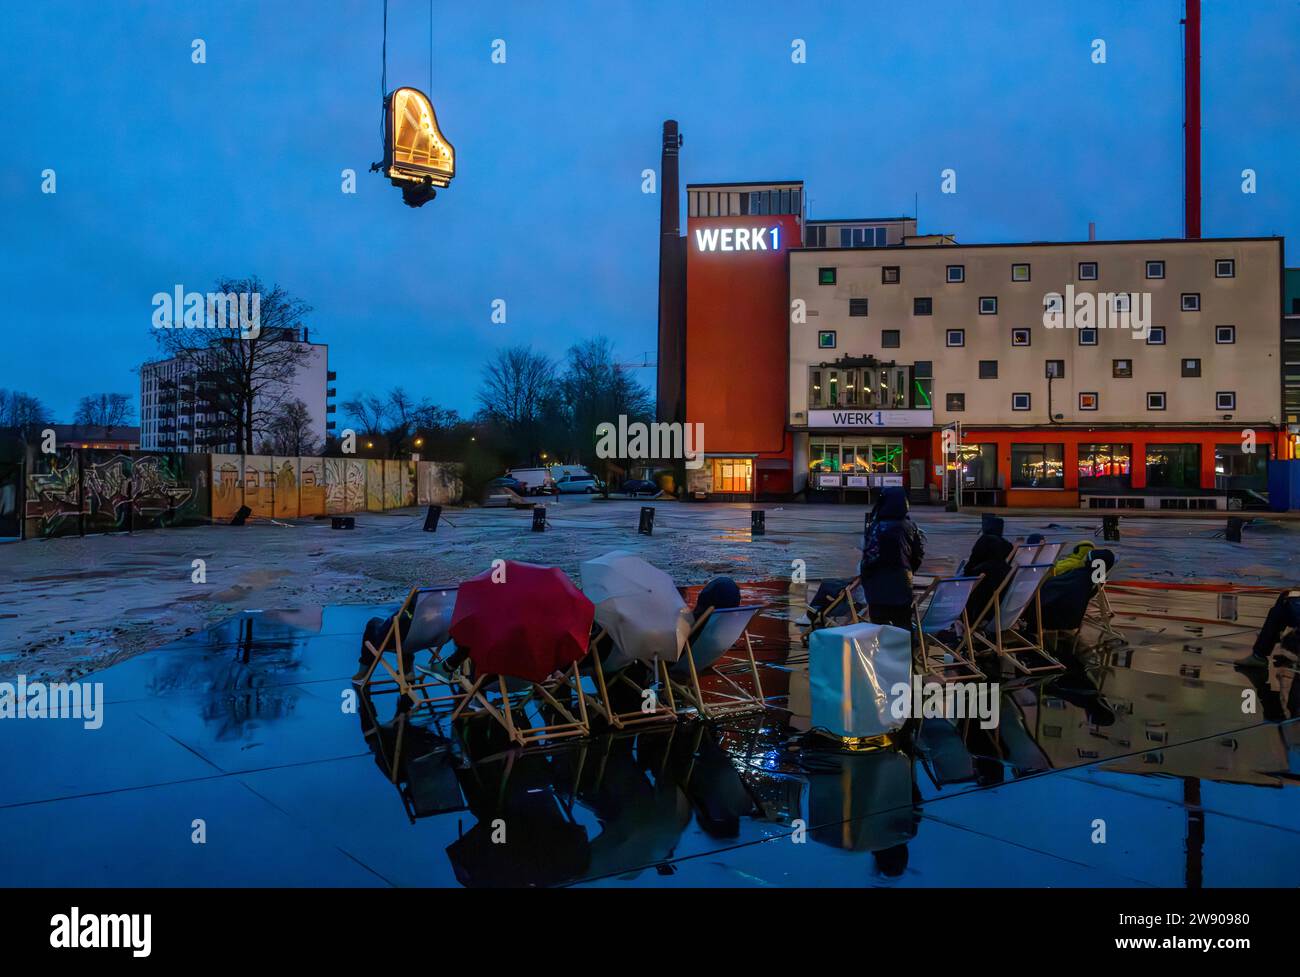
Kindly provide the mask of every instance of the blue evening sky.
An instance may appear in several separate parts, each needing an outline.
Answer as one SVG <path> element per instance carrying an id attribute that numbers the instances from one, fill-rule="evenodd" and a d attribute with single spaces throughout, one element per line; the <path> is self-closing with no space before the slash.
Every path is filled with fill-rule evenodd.
<path id="1" fill-rule="evenodd" d="M 960 241 L 1081 240 L 1094 219 L 1101 238 L 1173 237 L 1182 234 L 1181 0 L 1072 3 L 1008 0 L 815 3 L 545 2 L 434 3 L 433 99 L 444 131 L 457 148 L 458 178 L 433 202 L 415 211 L 368 165 L 380 157 L 381 0 L 3 1 L 0 40 L 4 137 L 0 142 L 0 197 L 9 351 L 0 364 L 0 386 L 34 393 L 67 421 L 82 393 L 138 390 L 137 364 L 154 353 L 151 295 L 180 285 L 205 292 L 216 276 L 258 274 L 310 302 L 313 337 L 328 342 L 340 398 L 395 386 L 469 412 L 482 363 L 494 348 L 526 341 L 558 357 L 573 340 L 606 333 L 626 361 L 655 349 L 658 197 L 641 194 L 641 170 L 657 166 L 661 120 L 681 121 L 684 182 L 804 178 L 815 217 L 911 214 L 916 193 L 922 232 L 954 232 Z M 1204 19 L 1204 235 L 1300 235 L 1297 162 L 1300 158 L 1300 3 L 1206 0 Z M 429 0 L 390 0 L 389 84 L 429 85 Z M 958 171 L 957 194 L 939 193 L 940 170 Z M 342 169 L 357 170 L 358 193 L 340 193 Z M 1240 171 L 1257 170 L 1258 193 L 1242 194 Z M 57 195 L 40 193 L 43 169 L 57 171 Z M 508 323 L 490 322 L 493 299 L 507 300 Z M 807 41 L 807 64 L 790 62 L 793 38 Z M 207 64 L 191 64 L 192 39 L 206 41 Z M 1092 39 L 1106 40 L 1107 63 L 1090 62 Z M 506 64 L 490 60 L 495 38 L 506 41 Z"/>

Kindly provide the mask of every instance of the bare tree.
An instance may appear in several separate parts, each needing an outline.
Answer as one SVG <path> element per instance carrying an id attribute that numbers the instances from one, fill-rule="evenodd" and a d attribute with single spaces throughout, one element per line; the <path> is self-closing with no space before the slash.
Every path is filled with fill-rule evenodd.
<path id="1" fill-rule="evenodd" d="M 501 350 L 485 367 L 478 397 L 482 417 L 500 427 L 516 452 L 523 452 L 531 458 L 540 451 L 543 425 L 556 394 L 556 370 L 554 362 L 543 354 L 534 352 L 530 347 L 520 345 Z"/>
<path id="2" fill-rule="evenodd" d="M 280 413 L 269 423 L 268 436 L 262 440 L 262 453 L 291 456 L 303 456 L 317 454 L 319 442 L 312 430 L 310 412 L 307 404 L 300 399 L 296 399 L 284 405 Z"/>
<path id="3" fill-rule="evenodd" d="M 133 415 L 130 396 L 122 393 L 100 393 L 81 397 L 74 416 L 74 424 L 85 426 L 112 427 L 128 424 Z"/>
<path id="4" fill-rule="evenodd" d="M 0 428 L 7 428 L 15 430 L 26 440 L 31 441 L 38 439 L 41 431 L 52 423 L 49 411 L 37 397 L 18 391 L 6 390 L 0 387 Z"/>
<path id="5" fill-rule="evenodd" d="M 382 397 L 371 394 L 362 394 L 343 403 L 344 412 L 354 421 L 361 433 L 386 438 L 389 457 L 396 458 L 406 457 L 412 449 L 417 431 L 424 429 L 440 431 L 454 427 L 461 422 L 459 416 L 455 411 L 423 401 L 418 401 L 400 386 L 389 391 L 387 395 Z"/>
<path id="6" fill-rule="evenodd" d="M 157 341 L 168 354 L 189 362 L 199 371 L 201 398 L 206 403 L 203 411 L 217 418 L 210 442 L 231 444 L 244 453 L 253 453 L 256 438 L 280 414 L 297 371 L 309 358 L 308 348 L 300 343 L 302 320 L 312 308 L 276 284 L 269 289 L 255 276 L 245 279 L 219 279 L 215 284 L 215 295 L 227 297 L 246 293 L 259 296 L 259 328 L 236 331 L 216 328 L 214 305 L 208 302 L 206 328 L 174 327 L 154 330 Z"/>

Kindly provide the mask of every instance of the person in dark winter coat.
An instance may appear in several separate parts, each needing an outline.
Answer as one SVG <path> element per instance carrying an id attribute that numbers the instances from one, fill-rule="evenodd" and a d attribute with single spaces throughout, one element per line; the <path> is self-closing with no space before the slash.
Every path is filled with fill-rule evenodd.
<path id="1" fill-rule="evenodd" d="M 1115 553 L 1106 549 L 1093 549 L 1089 555 L 1089 561 L 1087 565 L 1050 578 L 1042 586 L 1039 597 L 1042 609 L 1042 626 L 1044 630 L 1057 630 L 1072 631 L 1080 627 L 1090 601 L 1098 588 L 1098 584 L 1094 579 L 1096 561 L 1102 561 L 1108 574 L 1115 562 Z M 1025 613 L 1026 620 L 1031 628 L 1035 626 L 1035 606 L 1031 603 Z"/>
<path id="2" fill-rule="evenodd" d="M 711 579 L 700 591 L 693 612 L 693 617 L 697 621 L 711 608 L 720 610 L 739 607 L 741 602 L 740 588 L 730 576 L 719 576 Z"/>
<path id="3" fill-rule="evenodd" d="M 1272 654 L 1280 641 L 1283 648 L 1294 654 L 1300 654 L 1300 591 L 1288 591 L 1280 594 L 1267 616 L 1249 656 L 1235 662 L 1238 668 L 1267 668 Z"/>
<path id="4" fill-rule="evenodd" d="M 983 579 L 974 587 L 965 609 L 970 621 L 973 625 L 977 615 L 984 610 L 992 596 L 1011 570 L 1009 560 L 1014 548 L 1012 544 L 1000 535 L 984 534 L 978 538 L 962 572 L 962 576 L 976 576 L 983 575 Z"/>
<path id="5" fill-rule="evenodd" d="M 865 535 L 860 575 L 863 590 L 868 604 L 870 621 L 879 624 L 888 624 L 907 629 L 911 629 L 913 604 L 912 573 L 921 567 L 924 555 L 924 538 L 920 530 L 909 517 L 907 496 L 904 488 L 891 486 L 884 489 L 874 510 L 872 521 Z"/>

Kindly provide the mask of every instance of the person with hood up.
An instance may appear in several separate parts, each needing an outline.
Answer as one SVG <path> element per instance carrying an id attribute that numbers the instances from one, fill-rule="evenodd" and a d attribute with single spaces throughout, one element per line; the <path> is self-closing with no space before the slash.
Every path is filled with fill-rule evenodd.
<path id="1" fill-rule="evenodd" d="M 872 624 L 887 624 L 911 630 L 913 605 L 912 574 L 921 566 L 924 556 L 924 536 L 909 516 L 907 495 L 902 487 L 892 486 L 884 489 L 872 515 L 872 520 L 865 534 L 860 577 Z"/>
<path id="2" fill-rule="evenodd" d="M 963 576 L 984 576 L 974 588 L 966 606 L 968 618 L 972 624 L 988 604 L 990 599 L 1011 571 L 1009 559 L 1015 547 L 1001 535 L 985 534 L 978 538 L 962 571 Z"/>

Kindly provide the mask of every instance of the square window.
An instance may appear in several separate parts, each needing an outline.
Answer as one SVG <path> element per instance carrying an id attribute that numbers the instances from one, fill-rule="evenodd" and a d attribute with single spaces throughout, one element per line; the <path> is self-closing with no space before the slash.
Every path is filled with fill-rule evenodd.
<path id="1" fill-rule="evenodd" d="M 1236 409 L 1236 397 L 1235 392 L 1221 391 L 1216 393 L 1216 409 L 1220 411 L 1232 411 Z"/>
<path id="2" fill-rule="evenodd" d="M 1031 408 L 1031 397 L 1030 393 L 1024 392 L 1020 392 L 1012 394 L 1012 409 L 1016 411 L 1029 411 Z"/>
<path id="3" fill-rule="evenodd" d="M 964 265 L 949 265 L 946 269 L 946 281 L 949 283 L 960 283 L 964 282 Z"/>
<path id="4" fill-rule="evenodd" d="M 1027 347 L 1031 345 L 1031 331 L 1027 328 L 1016 328 L 1012 330 L 1012 347 L 1019 346 Z"/>
<path id="5" fill-rule="evenodd" d="M 1081 392 L 1079 395 L 1079 411 L 1096 411 L 1099 407 L 1099 394 L 1096 392 Z"/>
<path id="6" fill-rule="evenodd" d="M 1215 276 L 1218 278 L 1231 278 L 1235 277 L 1235 259 L 1217 259 L 1215 263 Z"/>
<path id="7" fill-rule="evenodd" d="M 1166 341 L 1165 328 L 1157 326 L 1150 326 L 1146 341 L 1150 345 L 1164 345 Z"/>
<path id="8" fill-rule="evenodd" d="M 964 330 L 958 329 L 951 329 L 946 331 L 946 345 L 949 347 L 964 347 Z"/>
<path id="9" fill-rule="evenodd" d="M 1200 312 L 1200 297 L 1199 293 L 1183 293 L 1181 297 L 1181 310 L 1185 312 Z"/>
<path id="10" fill-rule="evenodd" d="M 1146 279 L 1163 279 L 1165 276 L 1165 262 L 1157 260 L 1150 260 L 1146 262 Z"/>
<path id="11" fill-rule="evenodd" d="M 882 348 L 899 348 L 901 345 L 901 330 L 888 330 L 882 330 L 881 344 Z"/>
<path id="12" fill-rule="evenodd" d="M 1078 340 L 1080 346 L 1096 346 L 1098 341 L 1096 328 L 1086 328 L 1077 330 Z"/>
<path id="13" fill-rule="evenodd" d="M 851 298 L 849 301 L 849 312 L 850 316 L 868 316 L 868 298 Z"/>
<path id="14" fill-rule="evenodd" d="M 1012 268 L 1012 282 L 1027 282 L 1031 280 L 1031 272 L 1029 263 L 1013 263 Z"/>
<path id="15" fill-rule="evenodd" d="M 979 314 L 984 315 L 993 315 L 997 314 L 997 297 L 981 297 L 979 300 Z"/>
<path id="16" fill-rule="evenodd" d="M 922 298 L 918 297 L 913 299 L 913 315 L 918 316 L 927 316 L 932 315 L 932 299 L 927 297 Z"/>
<path id="17" fill-rule="evenodd" d="M 832 349 L 836 348 L 837 334 L 835 330 L 824 330 L 818 332 L 818 346 L 822 349 Z"/>
<path id="18" fill-rule="evenodd" d="M 998 360 L 980 360 L 978 366 L 978 374 L 980 379 L 998 379 Z"/>
<path id="19" fill-rule="evenodd" d="M 1065 374 L 1065 361 L 1056 359 L 1045 360 L 1045 377 L 1055 379 L 1064 378 Z"/>
<path id="20" fill-rule="evenodd" d="M 1131 293 L 1115 293 L 1112 298 L 1112 311 L 1119 313 L 1127 313 L 1131 311 Z"/>
<path id="21" fill-rule="evenodd" d="M 1201 360 L 1198 358 L 1184 358 L 1181 362 L 1182 377 L 1186 378 L 1191 377 L 1201 377 Z"/>
<path id="22" fill-rule="evenodd" d="M 882 284 L 898 284 L 900 281 L 900 266 L 882 266 Z"/>
<path id="23" fill-rule="evenodd" d="M 1235 343 L 1235 325 L 1221 325 L 1216 327 L 1215 340 L 1216 344 L 1231 344 Z"/>
<path id="24" fill-rule="evenodd" d="M 928 379 L 932 378 L 932 361 L 918 361 L 914 362 L 913 371 L 914 377 L 918 379 Z"/>
<path id="25" fill-rule="evenodd" d="M 1095 262 L 1080 262 L 1078 266 L 1078 279 L 1086 281 L 1094 281 L 1098 279 L 1098 264 Z"/>
<path id="26" fill-rule="evenodd" d="M 837 269 L 834 267 L 821 267 L 818 271 L 818 275 L 819 285 L 836 285 Z"/>
<path id="27" fill-rule="evenodd" d="M 1147 409 L 1150 411 L 1162 411 L 1166 409 L 1166 397 L 1164 392 L 1149 392 L 1147 395 Z"/>
<path id="28" fill-rule="evenodd" d="M 1114 359 L 1112 373 L 1114 378 L 1131 378 L 1133 375 L 1132 359 Z"/>
<path id="29" fill-rule="evenodd" d="M 946 410 L 953 411 L 959 412 L 965 410 L 965 400 L 964 393 L 948 393 L 946 396 Z"/>

